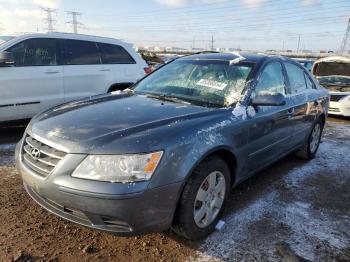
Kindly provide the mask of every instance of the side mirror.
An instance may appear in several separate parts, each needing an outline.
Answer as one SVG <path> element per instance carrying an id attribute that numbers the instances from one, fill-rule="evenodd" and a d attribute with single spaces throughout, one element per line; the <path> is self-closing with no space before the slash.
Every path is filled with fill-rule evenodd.
<path id="1" fill-rule="evenodd" d="M 259 92 L 252 98 L 251 103 L 254 106 L 282 106 L 286 104 L 286 101 L 284 95 L 280 93 L 266 92 Z"/>
<path id="2" fill-rule="evenodd" d="M 5 52 L 0 52 L 0 67 L 4 67 L 9 66 L 14 64 L 14 58 L 12 53 L 10 52 L 9 52 L 3 51 Z"/>

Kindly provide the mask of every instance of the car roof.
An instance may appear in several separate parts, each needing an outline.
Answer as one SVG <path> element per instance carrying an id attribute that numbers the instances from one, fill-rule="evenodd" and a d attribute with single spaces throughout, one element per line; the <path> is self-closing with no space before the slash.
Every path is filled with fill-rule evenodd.
<path id="1" fill-rule="evenodd" d="M 50 32 L 46 33 L 31 33 L 19 35 L 16 37 L 8 41 L 8 42 L 12 42 L 34 38 L 53 38 L 64 39 L 81 40 L 98 42 L 105 43 L 118 44 L 124 46 L 128 46 L 132 47 L 132 44 L 123 41 L 118 39 L 112 38 L 80 34 L 66 33 L 56 32 Z"/>
<path id="2" fill-rule="evenodd" d="M 299 62 L 315 62 L 315 59 L 309 58 L 311 59 L 307 58 L 290 58 L 292 59 Z"/>
<path id="3" fill-rule="evenodd" d="M 251 53 L 243 52 L 221 53 L 216 53 L 212 52 L 214 53 L 203 53 L 191 55 L 186 56 L 178 59 L 179 60 L 218 60 L 227 61 L 229 62 L 241 58 L 241 61 L 250 62 L 256 63 L 265 61 L 265 60 L 270 58 L 277 57 L 283 60 L 287 58 L 274 55 L 268 55 Z"/>

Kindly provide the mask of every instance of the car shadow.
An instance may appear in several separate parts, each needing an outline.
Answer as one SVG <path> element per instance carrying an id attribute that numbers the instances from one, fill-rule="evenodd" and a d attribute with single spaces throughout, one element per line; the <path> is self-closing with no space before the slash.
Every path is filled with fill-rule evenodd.
<path id="1" fill-rule="evenodd" d="M 17 143 L 22 137 L 27 125 L 29 121 L 30 120 L 23 120 L 19 121 L 9 122 L 0 123 L 0 144 L 6 144 Z"/>
<path id="2" fill-rule="evenodd" d="M 336 122 L 345 123 L 349 123 L 350 121 L 350 117 L 341 116 L 335 115 L 329 115 L 327 119 L 327 121 Z"/>

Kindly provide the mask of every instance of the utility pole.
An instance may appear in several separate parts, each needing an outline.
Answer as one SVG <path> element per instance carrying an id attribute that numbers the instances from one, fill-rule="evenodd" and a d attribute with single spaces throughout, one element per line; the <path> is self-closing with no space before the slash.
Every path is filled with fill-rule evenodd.
<path id="1" fill-rule="evenodd" d="M 350 19 L 349 17 L 347 28 L 344 35 L 341 45 L 340 50 L 340 54 L 343 55 L 348 43 L 350 31 Z"/>
<path id="2" fill-rule="evenodd" d="M 192 50 L 196 49 L 195 48 L 195 36 L 193 36 L 193 39 Z"/>
<path id="3" fill-rule="evenodd" d="M 53 32 L 54 31 L 53 24 L 55 20 L 52 18 L 52 14 L 56 12 L 56 9 L 48 8 L 43 8 L 42 6 L 41 10 L 42 12 L 46 12 L 46 18 L 44 18 L 44 22 L 45 20 L 47 24 L 47 29 L 49 32 Z"/>
<path id="4" fill-rule="evenodd" d="M 68 24 L 72 24 L 73 26 L 73 31 L 76 35 L 78 32 L 78 27 L 84 24 L 81 24 L 83 23 L 78 22 L 78 17 L 81 17 L 82 13 L 73 11 L 68 11 L 66 12 L 67 14 L 72 16 L 72 20 L 67 22 Z"/>
<path id="5" fill-rule="evenodd" d="M 297 49 L 297 53 L 299 53 L 300 44 L 301 36 L 299 33 L 298 44 Z"/>
<path id="6" fill-rule="evenodd" d="M 211 41 L 211 45 L 210 43 L 211 49 L 211 51 L 214 51 L 214 37 L 212 34 Z"/>
<path id="7" fill-rule="evenodd" d="M 282 53 L 284 51 L 285 47 L 285 41 L 283 39 L 282 49 Z"/>

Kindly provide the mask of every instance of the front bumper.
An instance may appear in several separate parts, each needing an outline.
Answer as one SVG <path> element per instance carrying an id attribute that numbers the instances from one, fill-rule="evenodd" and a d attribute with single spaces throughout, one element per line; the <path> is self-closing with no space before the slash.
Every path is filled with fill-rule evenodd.
<path id="1" fill-rule="evenodd" d="M 329 114 L 346 116 L 350 116 L 350 100 L 346 97 L 350 96 L 350 92 L 330 92 L 330 99 L 329 110 Z"/>
<path id="2" fill-rule="evenodd" d="M 100 230 L 118 233 L 120 235 L 130 235 L 161 231 L 170 227 L 173 217 L 182 183 L 175 183 L 156 188 L 148 188 L 149 184 L 148 182 L 129 184 L 99 182 L 73 178 L 70 175 L 81 159 L 78 155 L 67 155 L 51 174 L 47 177 L 43 178 L 35 174 L 21 159 L 20 146 L 17 147 L 16 154 L 16 163 L 23 180 L 24 186 L 29 195 L 42 207 L 54 214 L 72 222 L 89 227 Z"/>
<path id="3" fill-rule="evenodd" d="M 328 113 L 334 115 L 350 116 L 350 103 L 345 101 L 334 102 L 330 101 L 329 109 Z"/>

